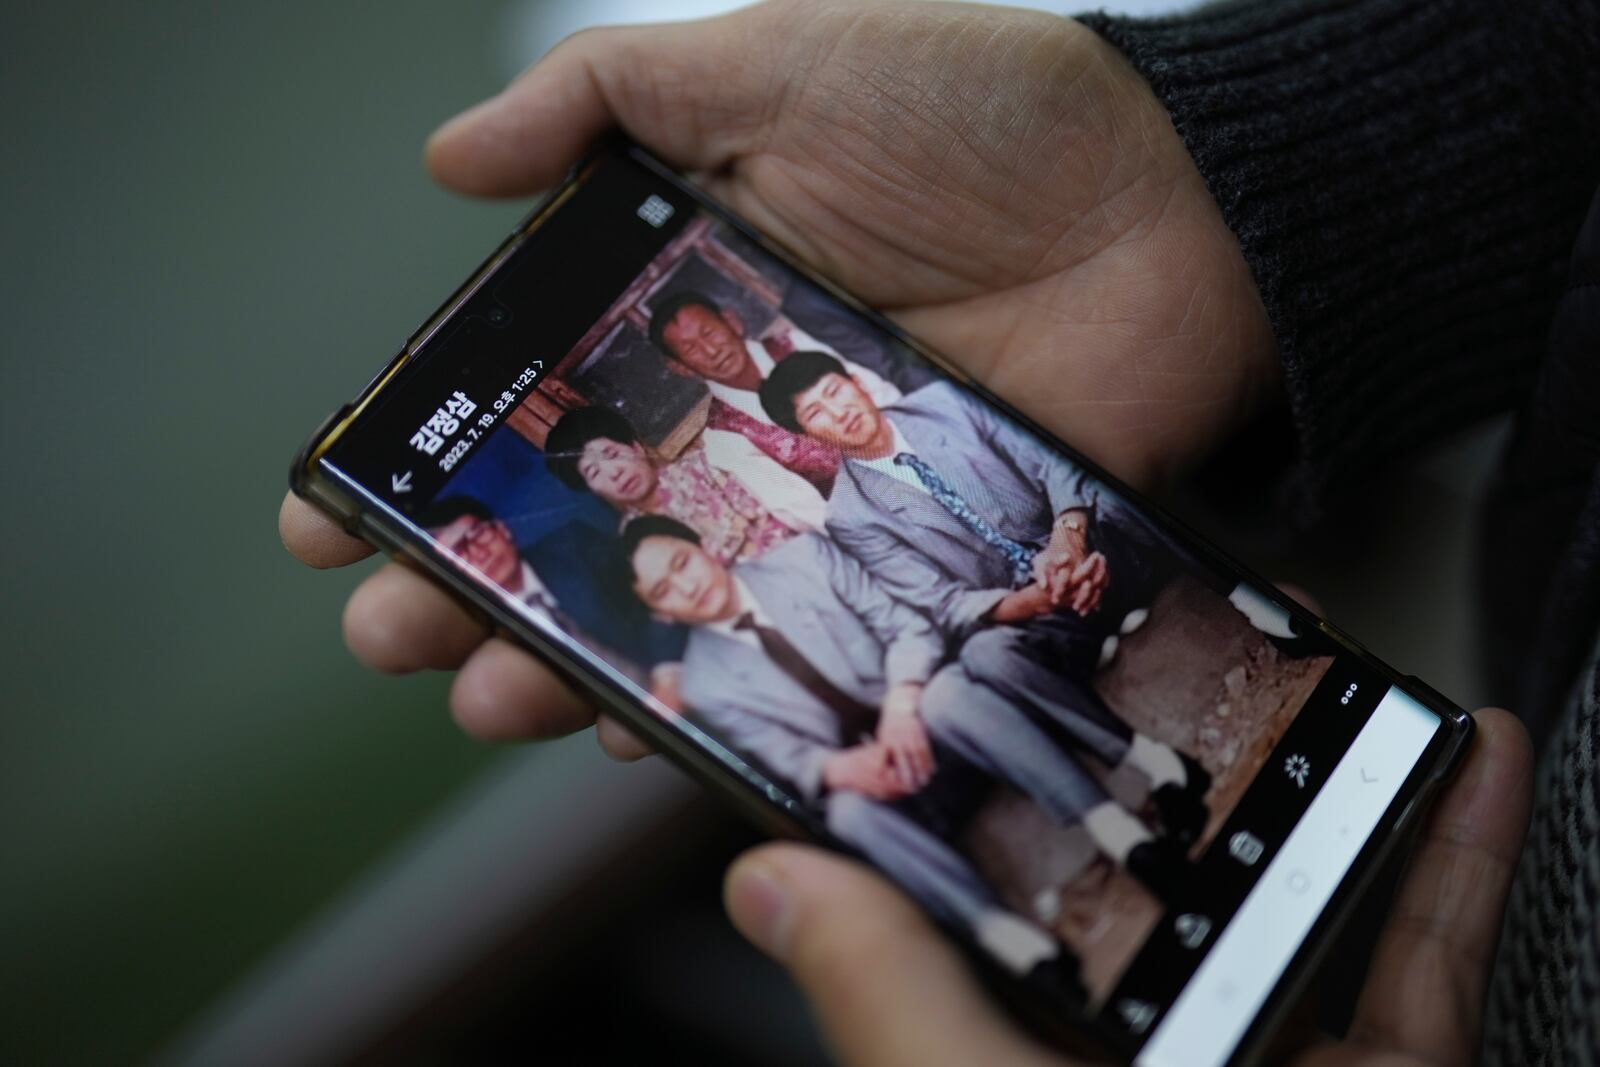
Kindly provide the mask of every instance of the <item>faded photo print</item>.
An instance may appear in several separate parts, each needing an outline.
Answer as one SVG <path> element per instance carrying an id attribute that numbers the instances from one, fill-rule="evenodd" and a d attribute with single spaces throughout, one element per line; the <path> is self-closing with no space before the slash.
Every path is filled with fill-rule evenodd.
<path id="1" fill-rule="evenodd" d="M 1331 662 L 1331 651 L 1300 635 L 1277 604 L 1198 561 L 1094 476 L 735 232 L 704 216 L 686 226 L 531 391 L 503 428 L 463 465 L 416 519 L 444 548 L 630 678 L 658 714 L 694 723 L 808 805 L 836 839 L 882 870 L 938 918 L 965 931 L 1005 969 L 1069 989 L 1092 1005 L 1105 997 Z"/>

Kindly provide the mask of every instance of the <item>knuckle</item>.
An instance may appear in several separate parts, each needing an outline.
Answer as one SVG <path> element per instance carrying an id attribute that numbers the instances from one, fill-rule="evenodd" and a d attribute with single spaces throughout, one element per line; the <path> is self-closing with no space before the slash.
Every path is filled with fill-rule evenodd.
<path id="1" fill-rule="evenodd" d="M 844 922 L 819 909 L 810 913 L 794 932 L 791 958 L 796 975 L 805 984 L 839 993 L 845 993 L 859 984 L 863 973 L 870 973 L 872 968 L 862 966 L 871 960 L 872 936 L 862 931 L 848 929 Z"/>
<path id="2" fill-rule="evenodd" d="M 586 26 L 569 33 L 559 41 L 550 51 L 549 55 L 564 54 L 582 54 L 589 55 L 604 51 L 610 42 L 614 40 L 617 34 L 617 27 L 609 26 Z"/>
<path id="3" fill-rule="evenodd" d="M 373 669 L 387 673 L 405 673 L 415 669 L 412 644 L 408 627 L 396 613 L 384 609 L 370 586 L 363 585 L 348 599 L 342 615 L 341 624 L 345 643 L 358 660 Z"/>
<path id="4" fill-rule="evenodd" d="M 507 695 L 497 681 L 494 672 L 470 666 L 457 674 L 449 690 L 449 706 L 452 714 L 459 724 L 470 733 L 483 734 L 488 721 L 504 713 L 508 705 Z"/>

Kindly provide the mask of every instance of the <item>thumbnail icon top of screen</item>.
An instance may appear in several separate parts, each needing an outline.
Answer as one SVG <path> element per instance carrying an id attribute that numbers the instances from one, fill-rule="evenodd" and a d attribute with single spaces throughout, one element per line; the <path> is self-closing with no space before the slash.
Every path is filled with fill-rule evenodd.
<path id="1" fill-rule="evenodd" d="M 672 218 L 675 213 L 675 208 L 660 196 L 652 193 L 640 206 L 637 210 L 638 217 L 654 227 L 659 228 Z"/>

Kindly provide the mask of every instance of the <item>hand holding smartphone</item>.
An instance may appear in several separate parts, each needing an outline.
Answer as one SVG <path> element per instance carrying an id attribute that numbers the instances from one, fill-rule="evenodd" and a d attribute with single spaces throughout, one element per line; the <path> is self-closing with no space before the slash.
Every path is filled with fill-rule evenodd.
<path id="1" fill-rule="evenodd" d="M 775 3 L 704 23 L 589 33 L 564 44 L 502 96 L 436 136 L 429 161 L 446 183 L 476 194 L 559 188 L 296 462 L 295 484 L 349 530 L 416 565 L 382 570 L 353 601 L 347 630 L 363 658 L 394 668 L 464 665 L 452 705 L 474 732 L 499 736 L 575 729 L 593 714 L 512 643 L 533 649 L 603 709 L 601 743 L 622 752 L 621 720 L 765 825 L 853 851 L 900 883 L 992 977 L 1006 1006 L 1119 1062 L 1240 1062 L 1250 1058 L 1332 937 L 1340 914 L 1464 747 L 1468 720 L 1149 510 L 1110 473 L 1145 479 L 1205 447 L 1276 391 L 1276 355 L 1247 268 L 1160 106 L 1115 53 L 1073 22 L 1030 13 L 905 3 L 874 8 Z M 1424 847 L 1399 906 L 1428 920 L 1428 936 L 1399 929 L 1385 938 L 1360 1021 L 1370 1046 L 1454 1060 L 1471 1047 L 1482 968 L 1506 874 L 1484 859 L 1464 894 L 1438 892 L 1463 860 L 1514 852 L 1526 756 L 1505 718 L 1489 716 L 1479 734 L 1488 742 L 1438 814 L 1448 846 Z M 925 1033 L 926 1062 L 976 1062 L 1022 1052 L 963 977 L 938 964 L 887 973 L 884 959 L 939 961 L 948 952 L 857 870 L 792 849 L 767 854 L 808 921 L 762 929 L 732 896 L 744 928 L 783 959 L 802 937 L 828 941 L 829 989 L 799 970 L 846 1059 L 868 1063 L 886 1033 Z M 1111 469 L 1089 463 L 824 283 L 648 155 L 624 145 L 560 181 L 563 166 L 613 124 L 644 133 L 676 165 L 714 173 L 713 186 L 790 248 L 972 370 Z M 330 563 L 355 551 L 288 507 L 301 554 Z M 975 99 L 1006 123 L 971 123 Z M 486 616 L 506 635 L 482 643 Z M 859 107 L 868 84 L 885 107 Z"/>
<path id="2" fill-rule="evenodd" d="M 409 560 L 561 671 L 577 688 L 762 824 L 858 855 L 897 882 L 1004 984 L 1011 1005 L 1138 1063 L 1232 1063 L 1265 1034 L 1387 847 L 1464 750 L 1470 719 L 1376 661 L 1143 503 L 1121 484 L 799 266 L 643 151 L 623 144 L 597 153 L 554 192 L 359 397 L 316 434 L 294 466 L 294 488 L 354 532 Z M 663 668 L 678 680 L 670 701 L 654 685 Z"/>

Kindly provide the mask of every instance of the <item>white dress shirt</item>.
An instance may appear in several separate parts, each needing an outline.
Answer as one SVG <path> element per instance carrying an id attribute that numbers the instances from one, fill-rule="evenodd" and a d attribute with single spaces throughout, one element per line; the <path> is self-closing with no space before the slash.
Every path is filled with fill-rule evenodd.
<path id="1" fill-rule="evenodd" d="M 707 429 L 703 435 L 707 461 L 738 479 L 766 509 L 791 528 L 801 532 L 823 532 L 826 518 L 826 500 L 809 481 L 780 464 L 745 437 L 734 431 Z M 795 327 L 789 330 L 794 349 L 822 351 L 838 359 L 880 408 L 901 399 L 901 390 L 872 372 L 839 356 L 834 350 Z M 760 402 L 758 392 L 707 381 L 711 395 L 758 422 L 773 424 Z M 764 379 L 776 364 L 759 341 L 745 339 L 747 352 Z"/>
<path id="2" fill-rule="evenodd" d="M 836 357 L 880 409 L 899 401 L 903 395 L 899 389 L 873 372 L 840 356 L 834 349 L 792 326 L 788 332 L 794 351 L 818 351 Z M 757 391 L 733 388 L 725 384 L 707 381 L 712 396 L 758 421 L 769 424 L 773 421 L 762 408 Z M 776 363 L 759 341 L 746 338 L 744 344 L 762 378 L 768 377 Z"/>
<path id="3" fill-rule="evenodd" d="M 534 569 L 524 560 L 521 564 L 521 586 L 516 595 L 525 605 L 547 611 L 556 610 L 559 606 L 558 601 L 539 578 Z"/>
<path id="4" fill-rule="evenodd" d="M 902 454 L 918 455 L 893 422 L 892 419 L 888 419 L 892 434 L 892 443 L 890 451 L 884 457 L 873 459 L 851 458 L 847 461 L 861 467 L 876 471 L 898 482 L 905 484 L 931 496 L 926 486 L 910 466 L 895 462 L 895 457 Z"/>
<path id="5" fill-rule="evenodd" d="M 705 629 L 762 651 L 760 639 L 753 629 L 736 627 L 737 622 L 746 614 L 751 615 L 756 625 L 775 629 L 771 620 L 740 577 L 732 576 L 734 591 L 738 607 L 729 618 L 705 624 Z"/>

